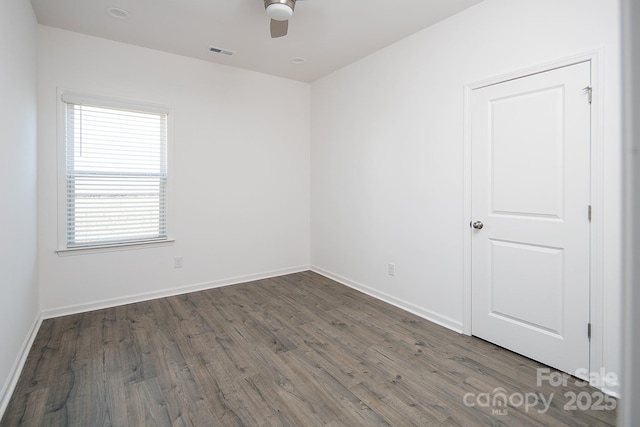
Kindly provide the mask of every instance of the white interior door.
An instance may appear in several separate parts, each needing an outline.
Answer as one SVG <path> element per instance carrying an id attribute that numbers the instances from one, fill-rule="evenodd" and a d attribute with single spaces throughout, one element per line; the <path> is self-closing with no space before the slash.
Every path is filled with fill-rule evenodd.
<path id="1" fill-rule="evenodd" d="M 587 331 L 589 320 L 590 256 L 590 89 L 590 62 L 584 62 L 473 90 L 471 98 L 472 193 L 472 239 L 472 334 L 566 372 L 573 373 L 579 368 L 589 368 L 589 340 Z"/>

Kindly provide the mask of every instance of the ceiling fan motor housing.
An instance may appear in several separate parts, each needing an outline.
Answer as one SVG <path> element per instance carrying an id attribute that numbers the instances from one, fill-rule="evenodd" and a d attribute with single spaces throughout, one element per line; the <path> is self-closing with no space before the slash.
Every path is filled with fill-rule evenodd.
<path id="1" fill-rule="evenodd" d="M 270 18 L 277 21 L 287 21 L 292 15 L 295 8 L 295 0 L 264 0 L 265 9 Z"/>

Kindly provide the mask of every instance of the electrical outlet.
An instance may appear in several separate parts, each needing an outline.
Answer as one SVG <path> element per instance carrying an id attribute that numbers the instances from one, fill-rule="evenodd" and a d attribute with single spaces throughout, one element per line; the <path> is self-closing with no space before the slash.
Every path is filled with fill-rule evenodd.
<path id="1" fill-rule="evenodd" d="M 391 276 L 395 276 L 395 264 L 393 263 L 389 263 L 388 266 L 388 275 Z"/>
<path id="2" fill-rule="evenodd" d="M 174 260 L 174 268 L 182 268 L 183 266 L 183 258 L 180 256 L 176 256 Z"/>

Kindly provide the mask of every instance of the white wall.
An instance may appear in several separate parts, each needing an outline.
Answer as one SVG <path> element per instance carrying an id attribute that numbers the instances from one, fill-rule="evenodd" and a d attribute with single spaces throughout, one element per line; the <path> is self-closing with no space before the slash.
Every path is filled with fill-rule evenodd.
<path id="1" fill-rule="evenodd" d="M 640 252 L 640 179 L 640 82 L 636 79 L 640 72 L 640 28 L 637 24 L 640 20 L 640 6 L 636 0 L 624 0 L 622 3 L 624 59 L 624 90 L 625 148 L 624 156 L 626 161 L 625 168 L 625 240 L 625 310 L 624 363 L 623 370 L 625 379 L 623 395 L 632 397 L 622 400 L 618 421 L 618 426 L 633 427 L 640 418 L 640 406 L 637 398 L 640 394 L 640 331 Z"/>
<path id="2" fill-rule="evenodd" d="M 39 313 L 37 279 L 37 156 L 36 152 L 37 90 L 36 68 L 37 54 L 37 24 L 29 2 L 22 0 L 3 0 L 0 5 L 0 196 L 0 295 L 0 416 L 3 412 L 18 375 L 24 352 L 28 350 L 29 337 L 37 323 Z"/>
<path id="3" fill-rule="evenodd" d="M 39 26 L 39 240 L 41 304 L 46 316 L 211 286 L 309 268 L 309 85 L 47 27 Z M 57 88 L 170 105 L 173 112 L 171 169 L 170 235 L 177 240 L 173 246 L 63 257 L 57 256 L 56 177 L 56 92 Z M 174 256 L 183 256 L 184 268 L 174 269 Z M 280 126 L 283 118 L 287 120 L 286 126 Z"/>
<path id="4" fill-rule="evenodd" d="M 608 371 L 619 373 L 620 364 L 621 200 L 620 164 L 619 13 L 617 0 L 489 0 L 361 60 L 312 84 L 311 191 L 311 259 L 314 269 L 397 304 L 454 329 L 463 329 L 463 233 L 468 233 L 469 218 L 464 218 L 463 111 L 463 87 L 467 84 L 603 47 L 604 88 L 597 88 L 604 97 L 604 143 L 605 231 L 604 312 L 602 360 Z M 387 276 L 388 262 L 396 263 L 396 277 Z"/>

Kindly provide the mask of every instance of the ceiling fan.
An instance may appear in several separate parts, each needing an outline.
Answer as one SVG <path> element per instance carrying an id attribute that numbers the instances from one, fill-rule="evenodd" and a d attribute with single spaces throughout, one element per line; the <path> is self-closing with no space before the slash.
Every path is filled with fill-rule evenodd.
<path id="1" fill-rule="evenodd" d="M 282 37 L 288 34 L 288 21 L 293 14 L 295 8 L 296 0 L 264 0 L 264 4 L 267 14 L 271 18 L 270 25 L 271 38 L 275 38 Z"/>

